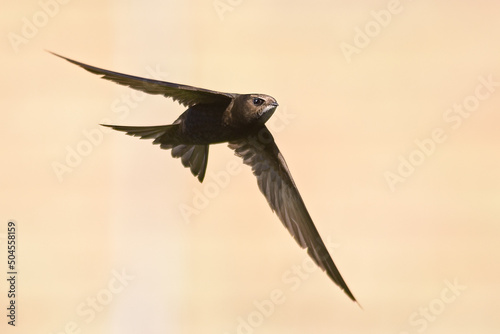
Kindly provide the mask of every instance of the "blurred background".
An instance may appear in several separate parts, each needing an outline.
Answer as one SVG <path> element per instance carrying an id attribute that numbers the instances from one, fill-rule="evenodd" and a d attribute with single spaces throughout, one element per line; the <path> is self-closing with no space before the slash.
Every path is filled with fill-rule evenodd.
<path id="1" fill-rule="evenodd" d="M 500 298 L 499 242 L 500 197 L 499 117 L 500 100 L 500 38 L 499 4 L 491 1 L 316 1 L 209 0 L 197 1 L 95 1 L 29 0 L 4 4 L 2 12 L 0 146 L 2 172 L 0 176 L 0 258 L 7 277 L 6 225 L 11 219 L 17 223 L 18 253 L 17 320 L 14 328 L 2 316 L 1 333 L 317 333 L 498 333 Z M 130 125 L 159 125 L 172 123 L 185 108 L 165 98 L 145 95 L 100 78 L 48 53 L 45 49 L 109 70 L 228 92 L 270 94 L 281 104 L 268 124 L 290 168 L 311 215 L 343 277 L 364 309 L 357 306 L 311 263 L 267 205 L 250 170 L 224 145 L 212 145 L 206 179 L 202 185 L 169 153 L 147 142 L 99 127 L 99 123 Z M 4 278 L 0 282 L 0 304 L 6 313 L 8 285 Z"/>

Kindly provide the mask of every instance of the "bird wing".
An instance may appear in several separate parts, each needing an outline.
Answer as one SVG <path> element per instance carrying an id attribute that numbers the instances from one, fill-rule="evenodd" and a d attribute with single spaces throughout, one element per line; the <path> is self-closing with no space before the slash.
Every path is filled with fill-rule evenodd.
<path id="1" fill-rule="evenodd" d="M 278 216 L 284 225 L 302 248 L 306 248 L 308 253 L 317 265 L 322 268 L 333 281 L 354 301 L 356 300 L 344 281 L 333 261 L 314 224 L 298 191 L 285 161 L 268 129 L 264 125 L 257 133 L 240 140 L 230 142 L 229 147 L 234 150 L 236 155 L 242 157 L 244 163 L 252 167 L 252 171 L 257 178 L 258 186 L 266 198 L 271 208 Z"/>
<path id="2" fill-rule="evenodd" d="M 185 85 L 150 79 L 115 72 L 99 68 L 82 63 L 51 52 L 53 54 L 81 67 L 90 72 L 102 76 L 102 78 L 118 83 L 149 94 L 159 94 L 177 101 L 181 104 L 188 107 L 198 104 L 225 103 L 229 104 L 234 97 L 233 94 L 214 91 Z"/>

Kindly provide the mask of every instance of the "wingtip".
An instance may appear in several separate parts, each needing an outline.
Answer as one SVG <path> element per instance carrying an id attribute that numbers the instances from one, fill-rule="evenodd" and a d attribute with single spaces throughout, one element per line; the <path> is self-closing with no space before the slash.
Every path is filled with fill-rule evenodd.
<path id="1" fill-rule="evenodd" d="M 354 296 L 350 290 L 346 287 L 346 289 L 342 289 L 343 292 L 348 296 L 350 300 L 357 304 L 363 311 L 364 309 L 357 299 Z"/>
<path id="2" fill-rule="evenodd" d="M 59 54 L 47 49 L 45 49 L 43 50 L 53 55 L 67 60 L 67 58 Z"/>
<path id="3" fill-rule="evenodd" d="M 342 289 L 344 292 L 349 298 L 352 301 L 356 303 L 362 308 L 358 301 L 351 292 L 348 288 L 346 289 Z"/>
<path id="4" fill-rule="evenodd" d="M 49 50 L 44 50 L 54 55 L 71 63 L 81 67 L 87 70 L 88 71 L 92 72 L 92 68 L 94 68 L 93 66 L 87 65 L 78 61 L 74 60 L 56 53 Z"/>
<path id="5" fill-rule="evenodd" d="M 346 293 L 347 296 L 363 310 L 364 310 L 364 309 L 360 303 L 354 296 L 351 291 L 347 288 L 347 290 L 343 289 L 344 293 Z"/>

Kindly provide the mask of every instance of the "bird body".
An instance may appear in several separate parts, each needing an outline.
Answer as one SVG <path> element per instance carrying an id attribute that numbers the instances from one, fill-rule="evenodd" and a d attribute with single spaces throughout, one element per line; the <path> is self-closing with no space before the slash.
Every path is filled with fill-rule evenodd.
<path id="1" fill-rule="evenodd" d="M 228 146 L 251 167 L 261 191 L 266 198 L 270 206 L 300 246 L 307 249 L 308 253 L 317 265 L 322 268 L 333 281 L 354 301 L 356 300 L 344 281 L 333 261 L 313 222 L 299 193 L 285 160 L 265 124 L 279 105 L 273 97 L 263 94 L 245 94 L 225 93 L 184 85 L 138 77 L 102 69 L 88 65 L 54 54 L 95 74 L 101 75 L 105 79 L 151 94 L 160 94 L 188 107 L 171 125 L 151 126 L 137 126 L 103 125 L 142 139 L 153 139 L 153 144 L 158 144 L 163 149 L 170 149 L 173 158 L 180 158 L 183 165 L 191 170 L 192 174 L 202 183 L 207 168 L 209 147 L 212 144 L 228 142 Z"/>

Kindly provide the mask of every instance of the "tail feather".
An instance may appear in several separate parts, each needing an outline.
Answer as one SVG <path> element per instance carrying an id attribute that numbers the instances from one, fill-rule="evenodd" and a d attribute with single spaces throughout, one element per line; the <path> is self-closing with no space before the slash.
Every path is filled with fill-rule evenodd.
<path id="1" fill-rule="evenodd" d="M 174 158 L 181 158 L 181 161 L 184 166 L 190 168 L 193 175 L 197 177 L 200 182 L 202 182 L 205 176 L 208 160 L 209 145 L 200 145 L 180 144 L 176 137 L 179 125 L 177 124 L 158 126 L 143 126 L 139 127 L 133 126 L 124 126 L 100 124 L 123 132 L 124 132 L 128 135 L 139 137 L 142 139 L 154 139 L 153 144 L 159 144 L 161 149 L 172 149 L 171 153 Z"/>
<path id="2" fill-rule="evenodd" d="M 204 178 L 206 170 L 208 159 L 209 145 L 190 145 L 182 144 L 176 146 L 172 148 L 172 156 L 176 158 L 180 157 L 182 162 L 185 167 L 189 167 L 193 175 L 198 177 L 199 181 L 202 182 Z"/>
<path id="3" fill-rule="evenodd" d="M 124 132 L 128 135 L 139 137 L 142 139 L 155 139 L 155 141 L 162 137 L 164 135 L 173 134 L 174 130 L 177 130 L 178 124 L 173 125 L 153 126 L 126 126 L 114 125 L 100 124 L 103 126 L 109 127 L 116 130 Z"/>

